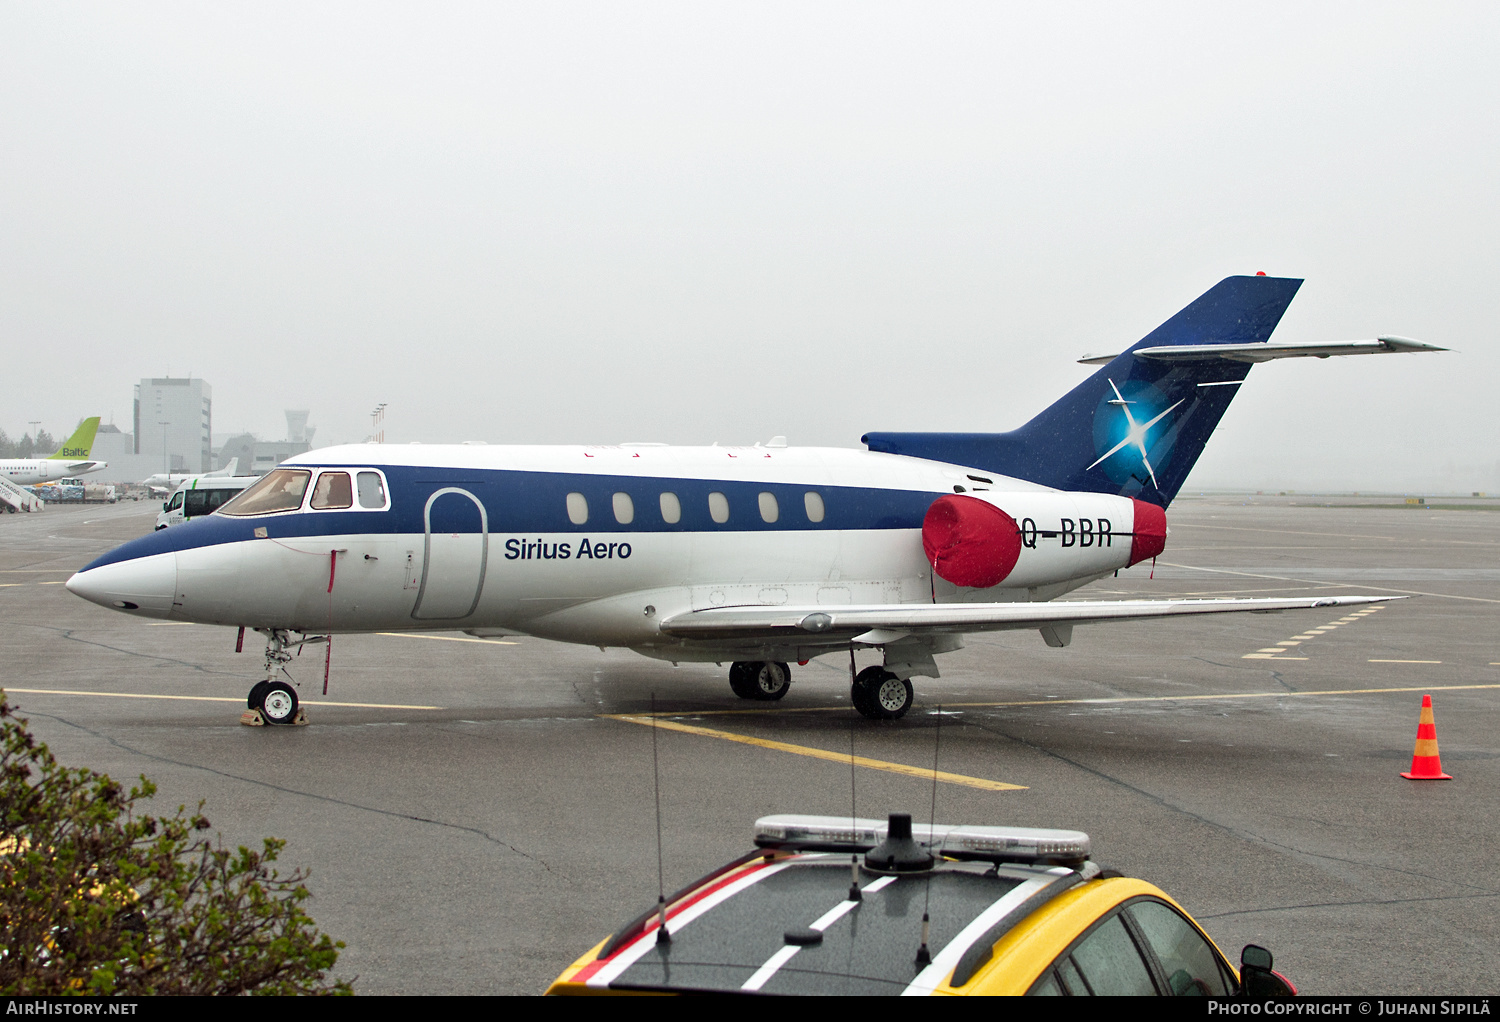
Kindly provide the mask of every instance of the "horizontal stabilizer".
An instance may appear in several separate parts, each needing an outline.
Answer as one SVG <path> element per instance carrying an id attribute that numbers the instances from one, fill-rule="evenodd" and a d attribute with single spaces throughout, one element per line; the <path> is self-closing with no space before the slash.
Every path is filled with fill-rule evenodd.
<path id="1" fill-rule="evenodd" d="M 1337 597 L 1154 600 L 865 605 L 784 607 L 780 606 L 714 608 L 676 615 L 661 622 L 660 631 L 671 636 L 694 639 L 794 638 L 821 643 L 833 640 L 883 644 L 882 635 L 957 633 L 1049 627 L 1061 631 L 1062 626 L 1132 619 L 1235 612 L 1266 612 L 1351 606 L 1407 598 L 1384 596 L 1347 596 Z"/>
<path id="2" fill-rule="evenodd" d="M 1245 344 L 1167 345 L 1135 349 L 1135 358 L 1169 362 L 1208 362 L 1220 360 L 1244 363 L 1257 363 L 1286 358 L 1307 357 L 1324 358 L 1349 355 L 1431 352 L 1451 350 L 1411 339 L 1392 336 L 1383 336 L 1373 340 L 1358 340 L 1291 345 Z M 1118 355 L 1087 355 L 1077 361 L 1087 365 L 1102 365 L 1112 361 Z"/>

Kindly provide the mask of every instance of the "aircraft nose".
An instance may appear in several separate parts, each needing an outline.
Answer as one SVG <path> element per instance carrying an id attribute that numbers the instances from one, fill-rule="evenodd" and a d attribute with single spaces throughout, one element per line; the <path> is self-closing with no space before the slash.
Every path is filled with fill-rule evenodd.
<path id="1" fill-rule="evenodd" d="M 177 577 L 176 554 L 168 552 L 127 559 L 87 569 L 74 574 L 66 583 L 66 588 L 78 596 L 100 605 L 143 616 L 166 617 L 172 609 Z"/>

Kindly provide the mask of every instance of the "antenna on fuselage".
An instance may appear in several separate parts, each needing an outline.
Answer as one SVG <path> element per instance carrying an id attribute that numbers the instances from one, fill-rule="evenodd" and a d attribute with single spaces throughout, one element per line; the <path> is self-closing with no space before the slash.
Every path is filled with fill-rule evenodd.
<path id="1" fill-rule="evenodd" d="M 659 767 L 655 694 L 651 692 L 650 710 L 653 762 L 653 778 L 656 826 L 656 839 L 658 862 L 658 921 L 657 944 L 670 943 L 671 938 L 666 921 L 666 904 L 664 894 L 664 876 L 662 830 L 662 818 L 660 800 Z"/>

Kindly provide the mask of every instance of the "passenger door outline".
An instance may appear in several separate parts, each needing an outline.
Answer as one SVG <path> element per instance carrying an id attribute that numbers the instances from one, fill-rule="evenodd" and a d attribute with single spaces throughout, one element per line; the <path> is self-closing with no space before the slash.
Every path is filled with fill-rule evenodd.
<path id="1" fill-rule="evenodd" d="M 487 512 L 483 503 L 474 493 L 460 487 L 444 487 L 435 491 L 428 499 L 424 507 L 424 559 L 418 595 L 411 613 L 412 619 L 427 620 L 460 620 L 473 615 L 481 598 L 487 574 L 488 536 Z M 480 532 L 481 539 L 479 573 L 473 600 L 466 611 L 456 616 L 433 616 L 423 617 L 419 612 L 428 593 L 429 575 L 432 564 L 432 531 L 431 514 L 433 506 L 437 500 L 447 494 L 456 494 L 470 499 L 479 510 L 481 527 Z"/>

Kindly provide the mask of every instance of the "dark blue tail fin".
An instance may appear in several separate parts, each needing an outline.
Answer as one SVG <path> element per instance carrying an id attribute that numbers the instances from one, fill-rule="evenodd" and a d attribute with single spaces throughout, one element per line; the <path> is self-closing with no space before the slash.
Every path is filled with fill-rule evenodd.
<path id="1" fill-rule="evenodd" d="M 960 464 L 1067 490 L 1119 493 L 1166 507 L 1175 496 L 1249 370 L 1250 364 L 1222 359 L 1165 361 L 1137 357 L 1133 352 L 1148 347 L 1264 342 L 1269 338 L 1301 284 L 1301 279 L 1235 275 L 1222 281 L 1019 429 L 1006 433 L 869 433 L 862 439 L 871 450 Z"/>

